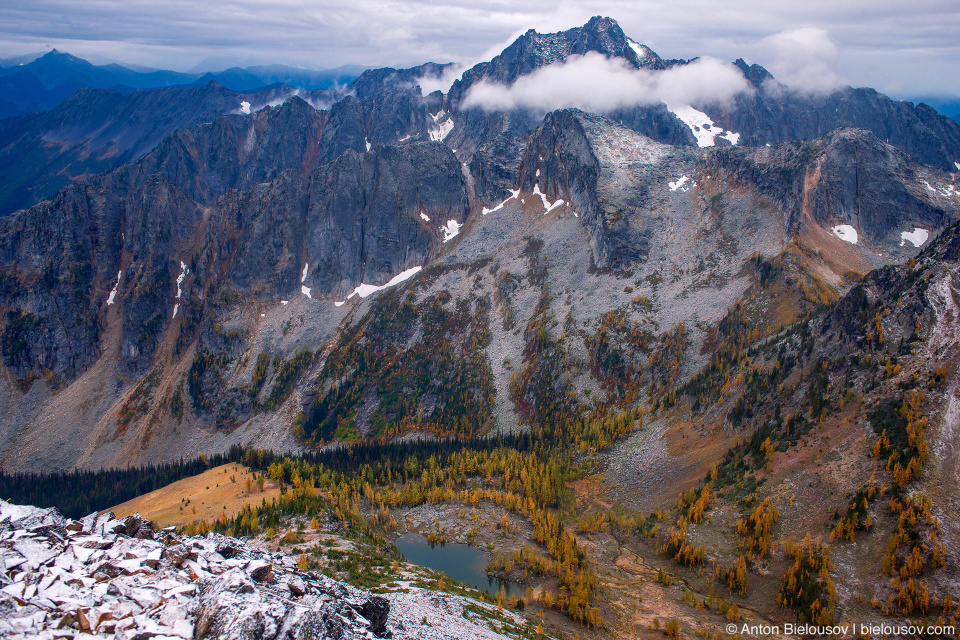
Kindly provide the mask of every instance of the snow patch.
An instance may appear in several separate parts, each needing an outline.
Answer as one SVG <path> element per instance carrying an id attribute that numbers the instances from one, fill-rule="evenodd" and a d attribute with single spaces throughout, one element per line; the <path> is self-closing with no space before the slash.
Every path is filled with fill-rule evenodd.
<path id="1" fill-rule="evenodd" d="M 538 168 L 535 173 L 535 176 L 538 177 L 540 176 L 540 169 Z"/>
<path id="2" fill-rule="evenodd" d="M 443 242 L 445 243 L 457 236 L 462 225 L 455 220 L 447 220 L 447 225 L 440 227 L 440 231 L 443 237 Z"/>
<path id="3" fill-rule="evenodd" d="M 960 162 L 954 162 L 954 164 L 958 171 L 960 171 Z"/>
<path id="4" fill-rule="evenodd" d="M 370 152 L 372 148 L 372 144 L 370 143 L 366 137 L 365 138 L 365 143 L 366 151 L 369 152 Z"/>
<path id="5" fill-rule="evenodd" d="M 414 137 L 410 134 L 409 134 L 398 140 L 398 142 L 404 142 Z"/>
<path id="6" fill-rule="evenodd" d="M 302 273 L 301 280 L 301 293 L 312 299 L 311 288 L 307 287 L 303 284 L 305 282 L 308 272 L 309 267 L 309 263 L 305 263 Z"/>
<path id="7" fill-rule="evenodd" d="M 431 221 L 430 220 L 429 216 L 428 216 L 421 210 L 419 214 L 421 219 L 427 222 Z"/>
<path id="8" fill-rule="evenodd" d="M 108 306 L 112 305 L 115 301 L 115 297 L 120 283 L 122 274 L 122 270 L 118 271 L 117 281 L 114 287 L 110 293 L 108 297 L 107 302 Z"/>
<path id="9" fill-rule="evenodd" d="M 429 114 L 433 121 L 433 126 L 428 127 L 431 140 L 440 142 L 444 140 L 454 127 L 454 122 L 445 111 L 441 110 L 436 114 Z"/>
<path id="10" fill-rule="evenodd" d="M 251 114 L 251 106 L 250 102 L 246 101 L 242 101 L 240 104 L 240 112 L 244 114 Z"/>
<path id="11" fill-rule="evenodd" d="M 716 137 L 724 138 L 734 146 L 738 144 L 740 137 L 740 133 L 728 131 L 723 132 Z"/>
<path id="12" fill-rule="evenodd" d="M 630 47 L 636 54 L 639 59 L 643 59 L 647 54 L 645 48 L 641 45 L 628 38 L 627 42 Z"/>
<path id="13" fill-rule="evenodd" d="M 858 232 L 852 225 L 838 225 L 831 228 L 831 230 L 837 237 L 846 242 L 856 245 L 858 242 Z"/>
<path id="14" fill-rule="evenodd" d="M 668 183 L 669 191 L 675 191 L 680 190 L 685 193 L 690 187 L 696 186 L 696 183 L 692 181 L 686 176 L 681 176 L 678 180 L 674 182 L 672 181 Z M 688 181 L 690 182 L 689 186 L 685 186 Z"/>
<path id="15" fill-rule="evenodd" d="M 359 296 L 361 298 L 365 298 L 375 293 L 397 285 L 411 278 L 422 269 L 422 266 L 416 266 L 399 273 L 386 283 L 382 285 L 361 284 L 357 287 L 348 295 L 344 301 L 336 301 L 334 306 L 341 307 L 346 301 L 355 296 Z"/>
<path id="16" fill-rule="evenodd" d="M 547 207 L 544 213 L 544 215 L 545 215 L 557 207 L 565 203 L 563 199 L 559 199 Z"/>
<path id="17" fill-rule="evenodd" d="M 941 195 L 945 197 L 949 197 L 957 195 L 960 195 L 960 191 L 957 191 L 955 185 L 940 186 L 939 190 L 924 179 L 922 182 L 930 192 Z"/>
<path id="18" fill-rule="evenodd" d="M 545 194 L 540 191 L 538 183 L 535 183 L 534 189 L 531 195 L 535 195 L 539 196 L 545 209 L 544 214 L 545 215 L 557 207 L 564 203 L 564 199 L 559 199 L 550 205 Z"/>
<path id="19" fill-rule="evenodd" d="M 177 286 L 177 292 L 175 300 L 180 300 L 182 293 L 181 286 L 185 277 L 188 273 L 188 269 L 182 260 L 180 263 L 181 268 L 181 272 L 178 277 L 176 282 Z M 179 305 L 178 301 L 174 307 L 172 318 L 176 317 Z"/>
<path id="20" fill-rule="evenodd" d="M 915 247 L 919 247 L 923 245 L 929 237 L 929 232 L 924 229 L 915 227 L 912 232 L 905 231 L 901 232 L 901 241 L 900 246 L 904 246 L 906 242 L 910 242 Z"/>
<path id="21" fill-rule="evenodd" d="M 482 211 L 482 215 L 486 215 L 501 210 L 510 200 L 515 199 L 519 196 L 520 190 L 519 189 L 515 190 L 509 190 L 511 195 L 496 206 L 491 209 L 484 207 Z"/>
<path id="22" fill-rule="evenodd" d="M 668 105 L 668 109 L 689 127 L 695 136 L 699 147 L 715 146 L 715 139 L 719 137 L 725 139 L 733 145 L 737 145 L 740 137 L 739 133 L 727 131 L 713 123 L 712 119 L 706 114 L 687 105 L 676 107 Z"/>
<path id="23" fill-rule="evenodd" d="M 181 296 L 181 286 L 184 279 L 188 271 L 184 262 L 182 261 L 180 262 L 181 268 L 181 272 L 177 279 L 177 293 L 176 297 L 178 300 Z"/>
<path id="24" fill-rule="evenodd" d="M 281 304 L 285 306 L 289 304 L 289 301 L 287 300 L 280 300 Z"/>

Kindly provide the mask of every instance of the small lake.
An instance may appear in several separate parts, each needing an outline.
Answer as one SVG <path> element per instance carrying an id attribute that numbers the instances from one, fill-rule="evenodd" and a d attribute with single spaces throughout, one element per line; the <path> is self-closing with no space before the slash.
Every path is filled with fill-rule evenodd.
<path id="1" fill-rule="evenodd" d="M 521 585 L 488 577 L 485 570 L 490 556 L 486 551 L 462 543 L 448 543 L 431 546 L 423 536 L 415 533 L 405 533 L 393 543 L 409 562 L 445 573 L 455 580 L 467 584 L 491 594 L 497 594 L 502 585 L 507 595 L 514 593 L 518 595 L 522 592 Z"/>

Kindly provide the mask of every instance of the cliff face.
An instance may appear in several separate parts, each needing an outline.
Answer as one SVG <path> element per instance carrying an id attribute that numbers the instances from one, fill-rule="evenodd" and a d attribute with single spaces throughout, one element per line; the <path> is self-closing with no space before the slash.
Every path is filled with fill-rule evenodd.
<path id="1" fill-rule="evenodd" d="M 218 86 L 112 96 L 107 92 L 81 92 L 52 112 L 0 125 L 5 170 L 30 169 L 30 153 L 51 153 L 54 127 L 63 161 L 80 172 L 120 166 L 70 182 L 50 198 L 0 219 L 0 331 L 4 368 L 0 392 L 12 411 L 0 418 L 4 468 L 100 466 L 171 458 L 238 442 L 294 449 L 300 437 L 291 426 L 347 379 L 331 373 L 326 358 L 354 338 L 365 314 L 386 314 L 400 322 L 368 355 L 396 349 L 396 368 L 356 382 L 342 421 L 366 433 L 374 416 L 446 415 L 446 406 L 476 406 L 483 424 L 515 428 L 528 410 L 511 382 L 512 358 L 529 358 L 527 336 L 510 333 L 549 314 L 565 324 L 575 386 L 589 390 L 605 383 L 593 333 L 605 314 L 617 309 L 656 338 L 682 324 L 693 354 L 751 282 L 754 255 L 783 256 L 807 291 L 832 300 L 873 267 L 907 260 L 925 246 L 960 213 L 957 173 L 942 170 L 958 156 L 954 122 L 859 89 L 810 98 L 779 88 L 762 68 L 737 64 L 756 91 L 725 106 L 699 105 L 723 129 L 740 132 L 740 143 L 698 148 L 693 130 L 663 104 L 598 116 L 574 110 L 490 112 L 458 108 L 467 88 L 480 80 L 509 82 L 533 70 L 591 50 L 656 70 L 675 64 L 628 40 L 614 21 L 597 18 L 581 28 L 556 34 L 527 33 L 494 60 L 471 69 L 446 93 L 421 94 L 416 81 L 446 71 L 441 65 L 366 73 L 327 110 L 314 109 L 319 93 L 264 106 L 277 95 L 237 95 Z M 406 353 L 421 348 L 424 370 L 435 365 L 450 373 L 418 387 L 394 386 Z M 379 288 L 415 292 L 408 306 L 377 306 Z M 432 342 L 457 342 L 469 372 Z M 688 377 L 704 364 L 701 353 L 678 368 Z M 35 183 L 53 185 L 57 177 L 40 170 Z M 652 343 L 644 343 L 636 362 L 651 357 Z M 870 127 L 830 129 L 852 123 Z"/>

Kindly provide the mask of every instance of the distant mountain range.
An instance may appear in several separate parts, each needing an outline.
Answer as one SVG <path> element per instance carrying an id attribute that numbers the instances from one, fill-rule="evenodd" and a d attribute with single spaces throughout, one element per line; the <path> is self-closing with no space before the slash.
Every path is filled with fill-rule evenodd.
<path id="1" fill-rule="evenodd" d="M 0 118 L 50 109 L 81 88 L 111 89 L 125 94 L 140 89 L 177 86 L 204 86 L 214 80 L 235 92 L 248 92 L 271 85 L 282 84 L 303 90 L 326 89 L 351 82 L 361 74 L 365 68 L 358 66 L 344 66 L 327 70 L 303 69 L 281 65 L 253 66 L 245 68 L 234 67 L 215 73 L 184 73 L 175 71 L 132 68 L 118 64 L 95 65 L 83 59 L 55 49 L 44 55 L 29 55 L 0 59 Z"/>
<path id="2" fill-rule="evenodd" d="M 960 122 L 960 96 L 940 95 L 922 96 L 910 98 L 910 101 L 916 103 L 925 103 L 935 108 L 938 112 Z"/>

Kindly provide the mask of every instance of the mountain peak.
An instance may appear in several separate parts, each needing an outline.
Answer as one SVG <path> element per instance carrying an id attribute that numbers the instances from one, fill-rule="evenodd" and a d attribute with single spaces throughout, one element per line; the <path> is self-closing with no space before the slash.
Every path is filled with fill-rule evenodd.
<path id="1" fill-rule="evenodd" d="M 43 67 L 51 65 L 70 65 L 81 66 L 86 68 L 93 67 L 92 63 L 84 59 L 65 52 L 61 52 L 55 48 L 29 64 Z"/>
<path id="2" fill-rule="evenodd" d="M 566 62 L 569 57 L 595 53 L 599 53 L 608 58 L 622 58 L 636 68 L 642 67 L 657 70 L 665 68 L 663 61 L 653 50 L 628 38 L 616 20 L 610 17 L 594 16 L 585 25 L 553 33 L 540 33 L 532 29 L 528 30 L 489 62 L 482 63 L 465 72 L 461 81 L 455 84 L 454 92 L 463 92 L 475 82 L 482 80 L 511 85 L 517 78 L 547 66 Z"/>
<path id="3" fill-rule="evenodd" d="M 767 80 L 773 79 L 773 75 L 766 69 L 760 65 L 756 64 L 749 64 L 742 58 L 738 58 L 734 63 L 742 72 L 747 79 L 758 89 Z"/>
<path id="4" fill-rule="evenodd" d="M 597 15 L 590 18 L 590 20 L 584 25 L 584 29 L 600 30 L 615 29 L 622 31 L 617 21 L 610 17 Z"/>
<path id="5" fill-rule="evenodd" d="M 654 59 L 641 63 L 641 58 L 647 58 L 639 55 L 637 48 L 641 46 L 629 39 L 615 19 L 600 15 L 592 17 L 585 25 L 558 32 L 542 34 L 532 29 L 519 38 L 504 51 L 500 56 L 508 55 L 512 49 L 516 49 L 528 55 L 530 63 L 540 63 L 536 66 L 565 61 L 570 55 L 581 55 L 591 52 L 600 53 L 609 58 L 614 57 L 624 58 L 636 66 L 648 66 Z M 659 60 L 655 53 L 653 58 Z"/>
<path id="6" fill-rule="evenodd" d="M 55 48 L 40 57 L 40 59 L 54 60 L 55 59 L 82 60 L 82 59 L 65 52 L 62 52 Z"/>

